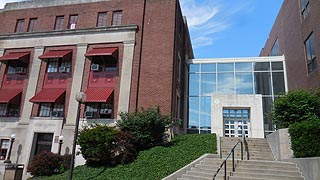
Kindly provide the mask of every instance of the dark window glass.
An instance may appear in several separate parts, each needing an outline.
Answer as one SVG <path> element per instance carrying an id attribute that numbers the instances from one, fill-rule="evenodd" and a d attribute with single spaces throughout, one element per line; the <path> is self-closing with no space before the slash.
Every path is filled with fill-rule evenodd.
<path id="1" fill-rule="evenodd" d="M 122 11 L 115 11 L 114 13 L 113 11 L 113 16 L 112 25 L 121 25 L 122 23 Z"/>
<path id="2" fill-rule="evenodd" d="M 100 12 L 99 14 L 98 12 L 97 27 L 102 27 L 107 25 L 107 12 Z"/>
<path id="3" fill-rule="evenodd" d="M 48 65 L 47 72 L 51 73 L 54 72 L 69 73 L 71 70 L 71 63 L 70 61 L 66 61 L 65 59 L 54 58 L 50 58 L 47 63 Z"/>
<path id="4" fill-rule="evenodd" d="M 64 21 L 64 16 L 57 16 L 56 18 L 54 30 L 62 30 L 63 29 Z"/>
<path id="5" fill-rule="evenodd" d="M 279 56 L 280 54 L 279 49 L 279 45 L 278 40 L 277 38 L 273 45 L 271 52 L 271 56 Z"/>
<path id="6" fill-rule="evenodd" d="M 273 81 L 273 90 L 274 95 L 283 94 L 285 93 L 285 88 L 284 73 L 282 72 L 274 72 L 272 73 Z"/>
<path id="7" fill-rule="evenodd" d="M 211 97 L 201 97 L 201 99 L 200 106 L 201 104 L 200 111 L 200 129 L 211 129 Z"/>
<path id="8" fill-rule="evenodd" d="M 37 137 L 35 153 L 34 155 L 40 154 L 42 152 L 50 152 L 51 150 L 53 138 L 53 134 L 51 133 L 37 133 L 36 136 Z"/>
<path id="9" fill-rule="evenodd" d="M 77 24 L 78 19 L 78 15 L 70 15 L 69 19 L 68 28 L 69 29 L 75 29 Z"/>
<path id="10" fill-rule="evenodd" d="M 24 32 L 24 19 L 18 19 L 16 23 L 15 33 L 16 32 L 17 33 Z"/>
<path id="11" fill-rule="evenodd" d="M 90 119 L 100 118 L 104 118 L 108 119 L 113 118 L 113 103 L 112 101 L 109 103 L 88 103 L 86 104 L 86 108 L 85 117 L 89 119 L 92 118 Z"/>
<path id="12" fill-rule="evenodd" d="M 40 109 L 39 116 L 42 117 L 64 117 L 64 106 L 63 104 L 53 103 L 41 103 L 40 105 Z"/>
<path id="13" fill-rule="evenodd" d="M 256 62 L 254 65 L 254 70 L 257 71 L 269 71 L 270 69 L 270 63 L 268 62 Z"/>
<path id="14" fill-rule="evenodd" d="M 269 72 L 256 72 L 254 73 L 255 85 L 255 90 L 256 94 L 269 95 L 273 94 L 272 93 L 271 88 L 271 77 Z"/>
<path id="15" fill-rule="evenodd" d="M 28 32 L 32 32 L 35 31 L 36 28 L 37 18 L 33 18 L 29 20 L 28 31 Z"/>
<path id="16" fill-rule="evenodd" d="M 308 71 L 309 73 L 315 70 L 316 68 L 317 70 L 317 62 L 315 48 L 315 44 L 313 32 L 307 39 L 305 42 L 305 49 L 306 53 L 307 65 Z"/>
<path id="17" fill-rule="evenodd" d="M 273 62 L 271 63 L 272 69 L 273 71 L 278 70 L 282 70 L 280 71 L 284 70 L 283 67 L 283 62 Z"/>

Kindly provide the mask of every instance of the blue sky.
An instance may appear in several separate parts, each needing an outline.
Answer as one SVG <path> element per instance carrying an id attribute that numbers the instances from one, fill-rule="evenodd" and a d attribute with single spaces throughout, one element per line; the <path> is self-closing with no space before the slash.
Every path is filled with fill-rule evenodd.
<path id="1" fill-rule="evenodd" d="M 282 4 L 283 0 L 180 0 L 184 16 L 187 16 L 195 57 L 196 58 L 207 58 L 230 57 L 250 57 L 258 56 L 263 47 Z"/>
<path id="2" fill-rule="evenodd" d="M 229 57 L 250 57 L 258 56 L 267 39 L 283 0 L 180 0 L 183 12 L 183 13 L 187 18 L 193 46 L 195 58 L 206 58 Z M 21 0 L 0 0 L 0 8 L 2 8 L 6 2 L 10 2 L 23 1 Z"/>

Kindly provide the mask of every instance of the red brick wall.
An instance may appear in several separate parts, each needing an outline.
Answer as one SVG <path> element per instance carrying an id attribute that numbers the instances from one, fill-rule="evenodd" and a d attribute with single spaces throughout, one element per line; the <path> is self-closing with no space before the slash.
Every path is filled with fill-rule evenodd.
<path id="1" fill-rule="evenodd" d="M 28 24 L 30 18 L 38 18 L 36 31 L 49 31 L 53 30 L 56 16 L 64 15 L 64 27 L 67 28 L 69 15 L 78 14 L 78 18 L 77 29 L 96 27 L 98 12 L 108 12 L 108 20 L 107 24 L 111 25 L 113 11 L 123 10 L 122 24 L 126 25 L 133 24 L 138 25 L 136 36 L 131 84 L 129 111 L 133 112 L 138 108 L 159 105 L 164 113 L 169 114 L 175 114 L 176 98 L 176 88 L 183 90 L 183 84 L 179 84 L 176 77 L 177 65 L 177 52 L 179 51 L 182 59 L 184 59 L 185 52 L 184 43 L 190 41 L 184 41 L 184 37 L 180 40 L 177 34 L 181 31 L 176 28 L 182 19 L 177 0 L 114 0 L 94 3 L 70 5 L 53 7 L 4 11 L 0 14 L 1 24 L 0 34 L 14 33 L 14 31 L 17 19 L 25 19 L 25 31 L 27 30 Z M 41 70 L 37 87 L 37 93 L 42 88 L 45 74 L 46 64 L 42 62 Z M 140 63 L 140 52 L 144 2 L 146 2 L 145 20 L 144 27 L 143 45 Z M 87 85 L 89 66 L 87 61 L 84 73 L 83 89 Z M 120 79 L 117 78 L 115 88 L 115 103 L 118 103 L 118 98 Z M 119 45 L 120 48 L 119 55 L 120 62 L 122 63 L 123 45 Z M 34 105 L 32 116 L 35 116 L 38 111 L 37 105 Z M 70 87 L 68 87 L 66 99 L 69 99 Z M 74 48 L 73 57 L 75 57 L 75 50 Z M 183 101 L 183 95 L 179 98 Z M 181 101 L 181 105 L 185 104 Z M 119 77 L 121 75 L 119 70 Z"/>
<path id="2" fill-rule="evenodd" d="M 305 19 L 301 16 L 300 5 L 298 0 L 294 1 L 290 0 L 285 0 L 281 8 L 264 48 L 261 51 L 260 56 L 269 56 L 274 42 L 277 37 L 279 41 L 280 54 L 285 54 L 289 90 L 303 88 L 309 89 L 310 88 L 319 88 L 320 84 L 319 77 L 320 79 L 319 70 L 320 66 L 319 62 L 320 54 L 320 27 L 316 25 L 320 23 L 320 14 L 319 10 L 320 6 L 320 2 L 316 0 L 310 0 L 310 13 Z M 310 34 L 312 32 L 314 32 L 316 45 L 316 54 L 318 61 L 318 69 L 308 74 L 306 60 L 305 56 L 305 51 L 304 42 Z"/>

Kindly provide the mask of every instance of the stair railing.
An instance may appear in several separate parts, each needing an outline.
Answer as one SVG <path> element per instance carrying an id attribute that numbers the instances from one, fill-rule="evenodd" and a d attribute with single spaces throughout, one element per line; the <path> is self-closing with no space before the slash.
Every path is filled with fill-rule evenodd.
<path id="1" fill-rule="evenodd" d="M 227 180 L 227 161 L 232 154 L 232 172 L 235 172 L 235 169 L 234 154 L 235 149 L 240 143 L 241 147 L 241 160 L 243 160 L 243 142 L 240 140 L 238 140 L 238 141 L 233 147 L 230 152 L 226 157 L 219 167 L 215 173 L 213 177 L 213 180 L 215 180 L 216 177 L 220 171 L 223 166 L 224 168 L 224 180 Z"/>

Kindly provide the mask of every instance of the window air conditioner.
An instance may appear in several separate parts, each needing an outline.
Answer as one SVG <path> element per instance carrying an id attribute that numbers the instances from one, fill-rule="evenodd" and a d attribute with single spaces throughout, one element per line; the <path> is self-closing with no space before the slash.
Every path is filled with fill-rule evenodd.
<path id="1" fill-rule="evenodd" d="M 91 70 L 94 71 L 100 71 L 100 69 L 99 64 L 92 64 L 91 66 Z"/>
<path id="2" fill-rule="evenodd" d="M 88 118 L 95 118 L 96 116 L 96 112 L 85 112 L 85 117 Z"/>
<path id="3" fill-rule="evenodd" d="M 15 73 L 20 74 L 25 74 L 26 73 L 26 69 L 23 67 L 16 67 L 15 69 Z"/>
<path id="4" fill-rule="evenodd" d="M 76 28 L 76 24 L 74 23 L 73 22 L 70 26 L 70 29 L 75 29 Z"/>
<path id="5" fill-rule="evenodd" d="M 63 117 L 63 111 L 52 111 L 51 113 L 51 117 Z"/>
<path id="6" fill-rule="evenodd" d="M 67 67 L 59 67 L 59 72 L 66 73 L 67 71 Z"/>
<path id="7" fill-rule="evenodd" d="M 112 109 L 100 109 L 100 114 L 111 114 L 112 113 Z"/>

